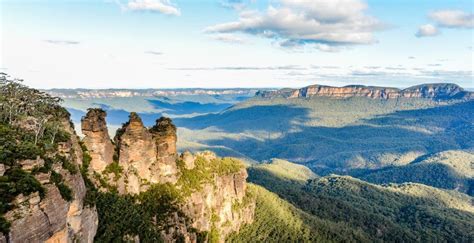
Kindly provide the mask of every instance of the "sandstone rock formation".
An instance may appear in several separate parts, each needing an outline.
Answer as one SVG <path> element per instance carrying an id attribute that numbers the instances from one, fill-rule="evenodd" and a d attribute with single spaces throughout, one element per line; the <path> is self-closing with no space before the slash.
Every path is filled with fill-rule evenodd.
<path id="1" fill-rule="evenodd" d="M 83 178 L 79 172 L 72 173 L 59 164 L 55 163 L 51 167 L 52 172 L 44 173 L 36 173 L 35 177 L 42 185 L 46 189 L 44 197 L 40 197 L 39 191 L 26 196 L 22 194 L 18 195 L 13 202 L 12 210 L 8 211 L 4 216 L 11 224 L 8 235 L 2 235 L 0 232 L 0 242 L 71 242 L 75 241 L 82 242 L 92 242 L 96 233 L 98 224 L 98 217 L 95 207 L 89 207 L 84 205 L 84 201 L 86 190 Z M 77 169 L 79 164 L 82 163 L 82 152 L 76 136 L 73 129 L 70 125 L 69 121 L 65 120 L 62 123 L 64 129 L 70 136 L 69 142 L 60 143 L 61 149 L 58 149 L 58 155 L 62 156 L 68 161 Z M 72 198 L 69 202 L 63 198 L 57 186 L 53 182 L 52 175 L 53 171 L 61 176 L 64 180 L 64 184 L 72 190 Z M 30 170 L 43 166 L 45 161 L 39 158 L 35 160 L 29 160 L 19 161 L 19 164 L 26 170 Z"/>
<path id="2" fill-rule="evenodd" d="M 168 182 L 175 183 L 177 180 L 177 169 L 176 165 L 177 153 L 176 145 L 177 141 L 177 131 L 175 126 L 169 118 L 162 117 L 156 121 L 156 124 L 149 130 L 152 134 L 155 143 L 156 155 L 156 162 L 157 160 L 155 171 L 159 173 L 158 177 L 159 183 Z"/>
<path id="3" fill-rule="evenodd" d="M 119 164 L 123 170 L 118 189 L 120 193 L 127 193 L 136 194 L 141 191 L 146 190 L 147 186 L 152 180 L 153 171 L 151 169 L 152 165 L 154 165 L 156 161 L 156 152 L 152 135 L 148 131 L 144 126 L 137 114 L 131 112 L 129 122 L 124 125 L 117 134 L 114 140 L 115 140 L 119 157 Z"/>
<path id="4" fill-rule="evenodd" d="M 193 227 L 200 231 L 210 231 L 214 229 L 218 231 L 221 240 L 223 241 L 227 235 L 239 229 L 244 224 L 252 223 L 254 214 L 255 204 L 250 203 L 242 207 L 238 207 L 245 204 L 244 199 L 246 195 L 246 184 L 247 172 L 243 167 L 238 173 L 217 176 L 212 183 L 207 183 L 202 186 L 202 190 L 192 193 L 184 206 L 184 211 L 187 216 L 193 219 Z"/>
<path id="5" fill-rule="evenodd" d="M 198 232 L 217 232 L 222 242 L 229 233 L 239 230 L 242 225 L 253 221 L 255 203 L 246 193 L 246 183 L 247 173 L 244 167 L 236 164 L 232 161 L 220 161 L 214 153 L 207 151 L 194 154 L 188 152 L 178 155 L 176 148 L 177 135 L 176 129 L 170 118 L 161 118 L 157 120 L 155 125 L 149 129 L 144 126 L 142 120 L 137 114 L 132 112 L 128 121 L 118 130 L 114 139 L 115 143 L 115 161 L 103 168 L 101 175 L 111 187 L 115 187 L 120 194 L 139 194 L 146 191 L 154 184 L 166 184 L 173 185 L 185 199 L 179 204 L 179 209 L 185 216 L 176 214 L 168 220 L 174 225 L 161 233 L 166 242 L 173 242 L 177 240 L 177 235 L 187 242 L 197 242 Z M 107 131 L 103 118 L 105 113 L 97 110 L 92 110 L 84 117 L 82 127 L 89 131 L 98 130 L 102 132 Z M 99 140 L 96 133 L 85 133 L 85 145 L 89 151 L 95 148 L 104 148 L 105 145 L 91 143 L 90 141 L 109 143 L 105 139 Z M 127 237 L 139 242 L 139 236 L 129 235 Z M 104 158 L 99 153 L 95 158 Z M 224 167 L 221 163 L 228 162 Z M 182 163 L 179 167 L 178 162 Z"/>
<path id="6" fill-rule="evenodd" d="M 441 83 L 439 84 L 425 84 L 411 87 L 401 90 L 397 88 L 355 85 L 351 85 L 342 87 L 336 87 L 320 85 L 313 85 L 298 89 L 283 89 L 275 91 L 261 91 L 257 93 L 257 97 L 268 98 L 273 98 L 277 97 L 286 98 L 300 98 L 323 97 L 341 98 L 360 97 L 365 97 L 375 99 L 381 99 L 410 98 L 425 98 L 438 100 L 449 99 L 474 99 L 474 93 L 472 92 L 464 91 L 462 88 L 455 84 L 449 84 Z"/>
<path id="7" fill-rule="evenodd" d="M 115 140 L 118 157 L 118 164 L 122 169 L 121 177 L 117 183 L 118 191 L 123 194 L 135 194 L 147 190 L 150 184 L 163 183 L 169 182 L 174 184 L 177 180 L 176 155 L 176 128 L 171 123 L 169 119 L 162 118 L 158 120 L 156 125 L 150 129 L 145 128 L 138 114 L 131 112 L 129 121 L 116 133 Z"/>
<path id="8" fill-rule="evenodd" d="M 89 109 L 85 117 L 83 117 L 81 121 L 82 127 L 82 133 L 86 136 L 83 140 L 84 145 L 86 146 L 92 159 L 89 166 L 89 170 L 100 173 L 105 169 L 107 165 L 111 164 L 113 161 L 114 147 L 111 141 L 109 136 L 105 118 L 106 118 L 106 112 L 100 109 Z"/>
<path id="9" fill-rule="evenodd" d="M 194 154 L 186 152 L 181 155 L 181 159 L 185 158 L 189 161 L 184 163 L 184 167 L 180 168 L 181 176 L 185 176 L 191 173 L 202 173 L 203 171 L 213 171 L 211 176 L 209 181 L 205 181 L 201 182 L 198 188 L 185 197 L 184 202 L 179 205 L 181 212 L 192 222 L 187 224 L 178 217 L 174 217 L 175 226 L 162 233 L 166 242 L 176 242 L 176 235 L 180 235 L 186 242 L 224 242 L 227 236 L 233 232 L 238 232 L 243 225 L 252 223 L 254 219 L 255 203 L 255 198 L 247 193 L 247 186 L 246 182 L 247 174 L 246 170 L 243 166 L 234 171 L 228 172 L 214 172 L 212 168 L 219 167 L 219 163 L 223 162 L 213 153 L 209 151 L 205 151 Z M 198 233 L 207 232 L 207 235 L 199 240 Z M 177 186 L 180 190 L 184 190 L 185 185 L 178 183 Z M 218 234 L 218 239 L 212 237 Z M 192 168 L 188 166 L 192 164 Z"/>

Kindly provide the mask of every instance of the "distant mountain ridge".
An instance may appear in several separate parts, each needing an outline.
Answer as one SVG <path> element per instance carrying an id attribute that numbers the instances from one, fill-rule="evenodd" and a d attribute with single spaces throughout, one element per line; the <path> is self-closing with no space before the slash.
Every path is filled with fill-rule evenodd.
<path id="1" fill-rule="evenodd" d="M 384 87 L 357 85 L 350 85 L 341 87 L 337 87 L 321 85 L 312 85 L 298 89 L 292 89 L 288 88 L 271 91 L 260 91 L 255 96 L 263 98 L 300 98 L 323 97 L 345 98 L 356 97 L 366 97 L 374 99 L 416 98 L 426 98 L 438 100 L 453 99 L 474 99 L 474 92 L 467 91 L 455 84 L 449 83 L 434 83 L 430 84 L 423 84 L 401 89 L 390 87 Z"/>
<path id="2" fill-rule="evenodd" d="M 185 88 L 181 89 L 56 89 L 42 90 L 53 96 L 63 98 L 104 98 L 127 97 L 151 97 L 166 96 L 189 95 L 254 95 L 257 91 L 257 89 L 243 88 L 214 89 L 194 88 Z"/>

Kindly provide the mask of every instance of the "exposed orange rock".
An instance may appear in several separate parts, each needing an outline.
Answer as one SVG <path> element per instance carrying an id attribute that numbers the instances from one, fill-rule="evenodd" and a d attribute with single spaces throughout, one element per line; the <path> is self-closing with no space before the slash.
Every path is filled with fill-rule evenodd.
<path id="1" fill-rule="evenodd" d="M 38 173 L 33 176 L 42 184 L 45 189 L 45 194 L 43 199 L 37 191 L 27 196 L 22 194 L 18 195 L 13 202 L 12 209 L 5 213 L 5 217 L 11 224 L 10 231 L 6 237 L 0 233 L 0 242 L 21 242 L 92 242 L 96 233 L 98 224 L 98 216 L 95 207 L 89 207 L 84 205 L 84 200 L 86 192 L 86 188 L 81 173 L 71 173 L 60 164 L 56 163 L 52 165 L 52 170 L 62 176 L 64 183 L 72 192 L 72 200 L 68 201 L 64 200 L 58 188 L 51 180 L 51 172 L 45 173 Z M 74 166 L 78 169 L 79 160 L 82 163 L 82 152 L 76 135 L 68 120 L 65 119 L 62 123 L 62 127 L 70 136 L 69 141 L 60 143 L 58 153 L 70 162 Z M 19 162 L 23 168 L 28 170 L 34 167 L 39 167 L 44 164 L 44 160 L 38 158 L 35 160 L 24 160 Z"/>
<path id="2" fill-rule="evenodd" d="M 411 87 L 401 90 L 397 88 L 356 85 L 352 85 L 341 87 L 336 87 L 320 85 L 313 85 L 298 89 L 283 89 L 275 91 L 262 91 L 257 93 L 257 96 L 265 98 L 273 98 L 277 97 L 288 98 L 300 98 L 323 97 L 339 98 L 364 97 L 375 99 L 391 99 L 403 97 L 404 98 L 417 98 L 440 99 L 474 99 L 474 93 L 472 92 L 464 91 L 462 88 L 455 84 L 439 83 L 441 84 L 425 84 Z"/>
<path id="3" fill-rule="evenodd" d="M 82 118 L 81 123 L 82 132 L 85 136 L 83 142 L 86 147 L 87 148 L 92 159 L 89 166 L 89 170 L 95 172 L 103 172 L 107 165 L 113 162 L 114 147 L 111 141 L 109 136 L 105 118 L 106 118 L 106 112 L 101 109 L 89 109 L 85 117 Z"/>

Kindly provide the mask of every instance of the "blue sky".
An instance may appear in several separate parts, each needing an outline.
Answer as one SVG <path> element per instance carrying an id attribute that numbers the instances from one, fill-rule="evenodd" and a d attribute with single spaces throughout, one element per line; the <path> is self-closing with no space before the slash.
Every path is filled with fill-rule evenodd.
<path id="1" fill-rule="evenodd" d="M 37 88 L 121 88 L 238 87 L 298 87 L 314 83 L 334 85 L 358 84 L 401 87 L 430 82 L 453 82 L 468 88 L 474 88 L 473 65 L 474 18 L 472 1 L 424 0 L 374 1 L 352 0 L 272 0 L 268 1 L 210 0 L 185 1 L 181 0 L 79 0 L 72 1 L 47 0 L 0 0 L 1 26 L 0 69 L 12 76 L 23 78 L 27 84 Z"/>

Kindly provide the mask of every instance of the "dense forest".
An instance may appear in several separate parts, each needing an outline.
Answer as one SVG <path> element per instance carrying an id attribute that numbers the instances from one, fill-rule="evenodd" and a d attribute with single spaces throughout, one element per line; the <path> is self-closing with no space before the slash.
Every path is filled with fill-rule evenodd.
<path id="1" fill-rule="evenodd" d="M 292 214 L 298 215 L 301 227 L 307 229 L 315 235 L 326 236 L 334 234 L 327 239 L 340 239 L 352 241 L 453 241 L 470 242 L 474 237 L 471 229 L 474 227 L 474 210 L 471 197 L 458 192 L 438 189 L 420 184 L 413 183 L 378 186 L 347 176 L 340 176 L 334 175 L 316 178 L 312 175 L 301 174 L 300 178 L 284 176 L 287 171 L 292 171 L 296 165 L 292 165 L 288 161 L 284 164 L 279 162 L 275 164 L 254 165 L 248 168 L 250 181 L 266 188 L 291 204 L 297 209 L 290 207 Z M 260 188 L 260 209 L 256 208 L 268 222 L 279 222 L 273 218 L 275 214 L 266 212 L 277 208 L 276 199 L 269 200 L 269 192 L 264 193 Z M 270 227 L 276 234 L 289 235 L 284 237 L 300 237 L 291 228 L 269 223 Z M 235 238 L 245 241 L 247 233 L 243 233 Z M 250 226 L 246 230 L 256 230 Z M 286 218 L 291 219 L 296 216 Z"/>

